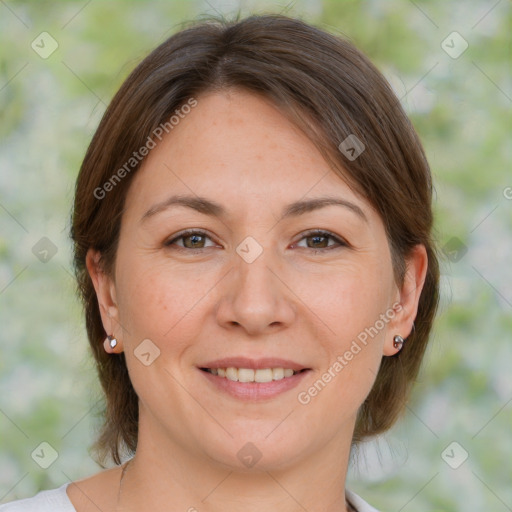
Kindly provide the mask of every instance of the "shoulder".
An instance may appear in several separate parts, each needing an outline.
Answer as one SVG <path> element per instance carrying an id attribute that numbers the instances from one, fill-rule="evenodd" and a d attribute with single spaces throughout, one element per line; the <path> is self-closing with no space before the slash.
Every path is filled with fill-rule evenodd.
<path id="1" fill-rule="evenodd" d="M 370 505 L 359 496 L 355 493 L 348 490 L 345 490 L 346 496 L 357 512 L 380 512 Z"/>
<path id="2" fill-rule="evenodd" d="M 98 512 L 98 510 L 113 510 L 115 506 L 115 500 L 117 495 L 113 490 L 117 489 L 121 470 L 119 466 L 102 471 L 84 479 L 64 484 L 60 487 L 55 489 L 42 491 L 30 498 L 18 500 L 0 505 L 0 512 Z"/>
<path id="3" fill-rule="evenodd" d="M 5 504 L 0 505 L 0 512 L 77 512 L 68 497 L 66 491 L 67 483 L 56 489 L 42 491 L 30 498 L 13 501 Z"/>

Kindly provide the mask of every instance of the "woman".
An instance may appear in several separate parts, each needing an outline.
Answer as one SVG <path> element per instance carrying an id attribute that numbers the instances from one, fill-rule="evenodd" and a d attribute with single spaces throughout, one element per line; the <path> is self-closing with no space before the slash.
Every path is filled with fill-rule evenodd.
<path id="1" fill-rule="evenodd" d="M 388 84 L 368 59 L 349 43 L 293 18 L 257 15 L 237 22 L 202 22 L 171 37 L 146 57 L 127 79 L 110 104 L 89 147 L 77 180 L 72 229 L 78 285 L 84 302 L 87 331 L 106 398 L 106 419 L 97 447 L 104 462 L 109 454 L 117 466 L 85 479 L 0 507 L 2 511 L 176 510 L 203 511 L 263 510 L 336 512 L 376 510 L 344 487 L 351 446 L 390 428 L 401 413 L 424 353 L 437 306 L 439 271 L 432 239 L 431 177 L 421 144 Z"/>

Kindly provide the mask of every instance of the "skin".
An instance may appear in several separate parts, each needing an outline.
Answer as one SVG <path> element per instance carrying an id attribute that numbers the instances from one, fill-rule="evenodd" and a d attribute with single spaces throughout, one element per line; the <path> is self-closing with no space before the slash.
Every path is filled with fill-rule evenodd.
<path id="1" fill-rule="evenodd" d="M 104 327 L 118 339 L 118 346 L 107 352 L 125 352 L 130 376 L 140 402 L 139 446 L 124 476 L 119 510 L 247 511 L 265 510 L 326 512 L 345 511 L 344 486 L 357 410 L 372 387 L 382 356 L 394 355 L 393 336 L 400 333 L 405 339 L 411 331 L 427 266 L 425 247 L 418 245 L 408 260 L 403 287 L 395 283 L 387 238 L 380 216 L 330 168 L 313 144 L 268 101 L 248 92 L 230 90 L 199 96 L 197 106 L 151 151 L 129 189 L 122 224 L 114 276 L 105 275 L 98 263 L 98 253 L 90 249 L 86 262 L 98 296 Z M 290 358 L 312 369 L 297 387 L 266 401 L 244 402 L 217 390 L 196 367 L 217 358 L 232 356 Z M 116 509 L 121 468 L 113 468 L 68 486 L 68 494 L 77 511 Z M 396 305 L 392 319 L 306 406 L 297 401 L 298 392 L 307 390 L 350 346 L 354 338 Z M 226 207 L 226 217 L 212 217 L 182 206 L 169 208 L 141 222 L 144 212 L 173 194 L 203 196 Z M 347 207 L 334 205 L 278 221 L 285 204 L 326 195 L 335 196 L 359 206 L 366 221 Z M 160 349 L 160 356 L 148 367 L 135 358 L 134 351 L 143 339 L 149 339 Z M 261 255 L 250 264 L 240 257 L 235 248 L 249 235 L 264 249 Z M 249 441 L 263 454 L 256 465 L 247 469 L 236 454 Z M 190 228 L 207 231 L 207 238 L 181 238 L 166 246 L 180 231 Z M 310 229 L 327 230 L 349 245 L 340 245 L 336 239 L 303 234 Z"/>

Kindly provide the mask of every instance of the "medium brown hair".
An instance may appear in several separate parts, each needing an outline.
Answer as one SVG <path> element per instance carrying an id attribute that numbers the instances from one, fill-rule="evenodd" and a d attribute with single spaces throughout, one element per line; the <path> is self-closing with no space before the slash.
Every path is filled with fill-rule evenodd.
<path id="1" fill-rule="evenodd" d="M 417 244 L 425 245 L 428 258 L 428 269 L 418 308 L 414 330 L 399 354 L 383 358 L 375 383 L 359 411 L 353 438 L 353 443 L 389 429 L 403 410 L 411 384 L 417 376 L 426 347 L 438 303 L 439 287 L 439 267 L 432 235 L 432 185 L 429 167 L 419 139 L 387 81 L 368 59 L 349 42 L 299 20 L 279 15 L 263 15 L 232 21 L 214 19 L 195 24 L 171 36 L 147 56 L 126 79 L 108 107 L 88 148 L 77 179 L 71 233 L 74 244 L 74 262 L 79 293 L 84 305 L 87 333 L 106 399 L 105 422 L 95 446 L 102 462 L 109 454 L 118 465 L 123 452 L 135 453 L 138 433 L 138 399 L 129 378 L 124 354 L 106 354 L 102 343 L 106 335 L 102 322 L 97 297 L 85 264 L 88 248 L 100 250 L 102 271 L 113 275 L 122 214 L 128 189 L 140 163 L 114 184 L 106 200 L 98 199 L 96 192 L 130 159 L 159 125 L 167 122 L 177 109 L 193 97 L 200 101 L 200 93 L 238 87 L 269 99 L 302 130 L 308 135 L 338 175 L 373 206 L 382 218 L 391 250 L 395 280 L 400 285 L 403 281 L 406 258 Z M 353 160 L 337 148 L 349 135 L 354 135 L 364 144 L 365 150 Z"/>

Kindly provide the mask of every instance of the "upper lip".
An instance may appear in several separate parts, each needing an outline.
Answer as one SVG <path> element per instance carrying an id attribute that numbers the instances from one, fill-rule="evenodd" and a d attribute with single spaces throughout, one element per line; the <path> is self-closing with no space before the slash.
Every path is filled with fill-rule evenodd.
<path id="1" fill-rule="evenodd" d="M 254 369 L 277 368 L 293 369 L 294 371 L 298 371 L 309 368 L 295 361 L 278 358 L 271 358 L 271 357 L 256 359 L 245 357 L 232 357 L 228 358 L 218 359 L 199 365 L 199 368 L 227 368 L 231 367 L 238 368 Z"/>

